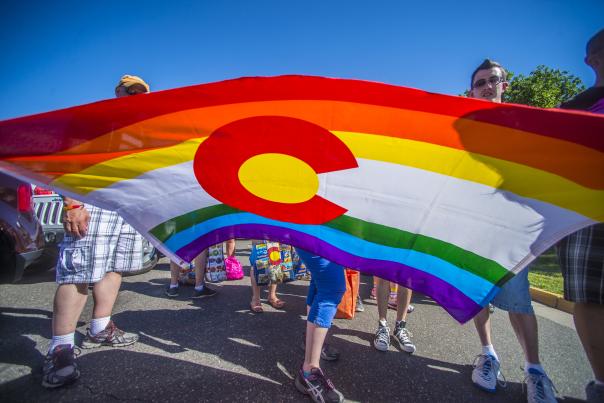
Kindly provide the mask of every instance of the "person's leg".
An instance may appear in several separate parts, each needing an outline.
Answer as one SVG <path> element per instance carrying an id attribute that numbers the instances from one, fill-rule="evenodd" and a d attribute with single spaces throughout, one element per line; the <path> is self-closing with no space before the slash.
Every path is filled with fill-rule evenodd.
<path id="1" fill-rule="evenodd" d="M 604 281 L 604 224 L 600 223 L 580 230 L 563 239 L 557 246 L 557 252 L 564 280 L 564 298 L 575 303 L 574 316 L 575 327 L 594 374 L 595 380 L 588 383 L 586 389 L 588 401 L 604 401 L 604 289 L 602 285 Z"/>
<path id="2" fill-rule="evenodd" d="M 399 285 L 397 292 L 397 305 L 396 320 L 393 334 L 396 341 L 397 340 L 402 350 L 409 353 L 413 353 L 416 351 L 416 347 L 411 340 L 411 334 L 406 327 L 406 319 L 412 295 L 412 290 Z"/>
<path id="3" fill-rule="evenodd" d="M 412 295 L 412 290 L 408 288 L 399 285 L 397 295 L 397 305 L 396 322 L 405 321 L 408 313 L 408 308 L 410 304 Z"/>
<path id="4" fill-rule="evenodd" d="M 473 321 L 479 337 L 482 346 L 492 346 L 491 336 L 490 317 L 488 307 L 484 307 L 474 318 Z"/>
<path id="5" fill-rule="evenodd" d="M 252 298 L 250 304 L 250 308 L 253 312 L 262 314 L 263 310 L 260 298 L 261 298 L 260 293 L 260 287 L 257 285 L 254 273 L 252 268 L 251 270 L 250 275 L 250 280 L 252 292 Z"/>
<path id="6" fill-rule="evenodd" d="M 200 299 L 213 296 L 217 294 L 217 291 L 207 286 L 205 279 L 205 274 L 207 265 L 208 255 L 208 249 L 204 249 L 193 261 L 194 265 L 195 275 L 195 285 L 194 292 L 192 298 L 195 299 Z"/>
<path id="7" fill-rule="evenodd" d="M 166 289 L 165 294 L 169 297 L 173 298 L 179 296 L 179 280 L 181 267 L 175 262 L 170 260 L 170 283 Z"/>
<path id="8" fill-rule="evenodd" d="M 538 329 L 536 317 L 533 313 L 525 313 L 509 312 L 509 318 L 517 338 L 524 352 L 526 362 L 534 364 L 540 364 L 538 342 Z"/>
<path id="9" fill-rule="evenodd" d="M 273 308 L 278 309 L 283 309 L 285 302 L 279 299 L 276 293 L 277 288 L 277 284 L 270 284 L 268 287 L 269 294 L 267 299 L 269 303 Z"/>
<path id="10" fill-rule="evenodd" d="M 300 256 L 311 273 L 311 283 L 307 300 L 308 309 L 305 360 L 302 367 L 306 372 L 310 368 L 320 368 L 321 351 L 328 330 L 335 315 L 337 308 L 346 289 L 345 277 L 343 267 L 306 251 L 299 250 Z"/>
<path id="11" fill-rule="evenodd" d="M 309 295 L 307 299 L 308 309 L 305 356 L 304 361 L 295 379 L 295 384 L 298 390 L 306 394 L 313 394 L 313 401 L 342 402 L 344 398 L 340 392 L 336 390 L 332 383 L 324 374 L 320 367 L 321 353 L 327 332 L 335 315 L 337 308 L 346 289 L 345 276 L 343 267 L 306 251 L 299 250 L 300 256 L 311 273 L 313 288 L 309 287 Z"/>
<path id="12" fill-rule="evenodd" d="M 390 282 L 380 278 L 374 277 L 376 280 L 376 292 L 378 311 L 378 326 L 375 334 L 373 343 L 375 348 L 380 351 L 388 351 L 390 344 L 390 329 L 388 326 L 387 319 L 388 303 L 390 295 Z"/>
<path id="13" fill-rule="evenodd" d="M 54 299 L 53 309 L 52 330 L 53 336 L 59 336 L 71 334 L 75 332 L 77 326 L 77 322 L 82 312 L 86 302 L 88 294 L 88 284 L 62 284 L 57 287 Z M 51 346 L 50 351 L 55 346 Z"/>
<path id="14" fill-rule="evenodd" d="M 94 304 L 92 316 L 93 319 L 108 317 L 110 317 L 121 285 L 122 277 L 121 273 L 112 272 L 108 272 L 101 280 L 94 284 L 93 291 Z"/>
<path id="15" fill-rule="evenodd" d="M 596 381 L 604 384 L 604 305 L 589 303 L 575 303 L 574 320 L 576 329 L 593 371 Z"/>
<path id="16" fill-rule="evenodd" d="M 379 322 L 387 322 L 388 300 L 390 293 L 390 282 L 374 276 L 376 287 L 376 292 L 378 311 L 378 318 Z"/>
<path id="17" fill-rule="evenodd" d="M 205 275 L 207 263 L 208 255 L 208 249 L 205 249 L 193 260 L 195 273 L 195 288 L 202 288 L 205 283 Z"/>
<path id="18" fill-rule="evenodd" d="M 127 333 L 117 328 L 111 320 L 112 311 L 118 295 L 122 280 L 122 273 L 140 270 L 142 266 L 143 248 L 142 236 L 132 227 L 123 220 L 117 213 L 105 210 L 101 210 L 99 225 L 97 231 L 98 238 L 95 247 L 95 261 L 101 262 L 95 270 L 93 294 L 94 302 L 92 318 L 85 340 L 82 344 L 82 348 L 95 348 L 106 344 L 114 347 L 129 346 L 138 340 L 138 334 Z"/>
<path id="19" fill-rule="evenodd" d="M 226 256 L 229 257 L 234 256 L 235 252 L 236 242 L 235 244 L 235 239 L 230 239 L 225 242 L 226 246 Z"/>
<path id="20" fill-rule="evenodd" d="M 180 266 L 176 263 L 172 261 L 170 261 L 170 286 L 173 287 L 177 287 L 179 282 Z"/>
<path id="21" fill-rule="evenodd" d="M 60 284 L 55 294 L 53 311 L 52 330 L 53 334 L 51 344 L 43 364 L 42 385 L 47 388 L 56 388 L 73 382 L 79 378 L 80 374 L 75 358 L 74 347 L 74 338 L 77 321 L 80 316 L 86 302 L 88 291 L 86 282 L 82 284 Z"/>

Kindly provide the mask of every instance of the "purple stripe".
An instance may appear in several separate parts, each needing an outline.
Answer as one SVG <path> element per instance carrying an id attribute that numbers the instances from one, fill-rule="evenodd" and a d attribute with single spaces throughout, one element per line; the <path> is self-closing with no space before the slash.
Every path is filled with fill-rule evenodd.
<path id="1" fill-rule="evenodd" d="M 452 316 L 461 323 L 465 323 L 479 312 L 482 308 L 455 287 L 439 278 L 409 266 L 390 261 L 364 258 L 347 253 L 321 240 L 298 231 L 265 225 L 251 224 L 220 228 L 204 235 L 175 252 L 180 257 L 185 260 L 190 261 L 202 251 L 212 245 L 233 238 L 256 239 L 269 239 L 293 245 L 323 256 L 343 266 L 357 269 L 366 274 L 375 275 L 386 280 L 393 281 L 406 287 L 430 296 L 438 303 Z"/>

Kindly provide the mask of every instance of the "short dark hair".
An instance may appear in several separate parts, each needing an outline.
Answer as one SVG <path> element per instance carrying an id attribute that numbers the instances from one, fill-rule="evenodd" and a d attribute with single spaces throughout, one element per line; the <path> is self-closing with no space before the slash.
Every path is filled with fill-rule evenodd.
<path id="1" fill-rule="evenodd" d="M 587 43 L 586 48 L 586 55 L 589 56 L 593 55 L 603 49 L 604 49 L 604 29 L 601 30 L 591 37 Z"/>
<path id="2" fill-rule="evenodd" d="M 474 81 L 475 75 L 476 75 L 478 71 L 488 69 L 495 68 L 499 68 L 501 71 L 503 80 L 506 81 L 507 77 L 507 73 L 505 69 L 497 62 L 491 60 L 487 58 L 476 68 L 472 74 L 471 79 L 470 88 L 473 88 Z"/>

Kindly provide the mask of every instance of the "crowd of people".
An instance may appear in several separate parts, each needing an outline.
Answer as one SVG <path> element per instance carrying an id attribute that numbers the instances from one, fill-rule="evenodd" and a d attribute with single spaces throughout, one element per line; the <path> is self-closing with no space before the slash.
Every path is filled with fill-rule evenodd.
<path id="1" fill-rule="evenodd" d="M 52 327 L 52 340 L 44 363 L 42 384 L 50 389 L 74 382 L 81 374 L 76 362 L 74 337 L 77 323 L 87 298 L 90 283 L 94 302 L 92 318 L 81 348 L 93 348 L 105 345 L 117 347 L 130 345 L 137 342 L 139 336 L 119 329 L 110 318 L 121 283 L 121 273 L 140 269 L 142 237 L 117 214 L 64 196 L 64 223 L 66 235 L 61 245 L 56 272 L 57 289 L 55 294 Z M 564 298 L 575 303 L 574 319 L 577 331 L 596 379 L 586 385 L 587 402 L 604 402 L 604 240 L 604 224 L 597 224 L 579 231 L 561 241 L 557 248 L 564 279 Z M 316 254 L 296 249 L 311 276 L 307 299 L 307 317 L 304 359 L 295 377 L 295 387 L 316 402 L 341 402 L 345 399 L 321 368 L 321 360 L 337 360 L 340 354 L 324 342 L 346 288 L 344 268 Z M 529 292 L 528 270 L 524 270 L 503 286 L 500 293 L 491 301 L 492 305 L 507 312 L 526 361 L 525 369 L 528 402 L 556 402 L 554 386 L 540 362 L 538 340 L 538 327 Z M 411 309 L 412 290 L 399 286 L 393 303 L 390 282 L 376 278 L 375 295 L 378 308 L 378 321 L 373 344 L 377 350 L 387 351 L 393 338 L 407 354 L 417 350 L 407 326 L 407 316 Z M 473 320 L 482 347 L 474 364 L 471 380 L 480 389 L 493 393 L 504 381 L 500 369 L 500 359 L 493 345 L 490 322 L 490 310 L 486 306 Z M 588 41 L 585 61 L 596 73 L 595 85 L 559 107 L 604 113 L 604 29 Z M 469 97 L 500 103 L 508 85 L 505 68 L 499 64 L 487 59 L 471 75 Z M 217 291 L 204 284 L 207 250 L 194 259 L 195 283 L 192 298 L 212 297 Z M 124 75 L 115 89 L 116 97 L 124 97 L 149 92 L 150 88 L 140 77 Z M 170 284 L 165 291 L 168 297 L 177 297 L 180 266 L 172 261 Z M 250 274 L 252 294 L 250 305 L 252 312 L 261 313 L 260 287 Z M 284 303 L 277 297 L 276 284 L 270 284 L 268 303 L 278 310 L 284 308 Z M 387 323 L 388 305 L 394 305 L 397 314 L 392 331 Z M 235 255 L 235 241 L 230 239 L 227 243 L 226 257 Z M 362 310 L 362 302 L 358 300 L 357 309 Z"/>

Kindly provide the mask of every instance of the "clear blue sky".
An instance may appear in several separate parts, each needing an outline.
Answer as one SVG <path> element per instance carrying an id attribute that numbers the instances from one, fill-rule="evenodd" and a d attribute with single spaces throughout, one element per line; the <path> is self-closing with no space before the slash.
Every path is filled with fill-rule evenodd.
<path id="1" fill-rule="evenodd" d="M 58 109 L 113 97 L 113 89 L 120 76 L 126 73 L 140 75 L 149 82 L 154 91 L 244 76 L 292 74 L 302 74 L 363 79 L 413 87 L 440 93 L 458 94 L 466 90 L 471 72 L 486 56 L 495 59 L 514 72 L 527 74 L 539 64 L 566 70 L 578 76 L 588 85 L 593 84 L 593 74 L 583 61 L 586 40 L 604 26 L 604 1 L 530 1 L 370 1 L 176 1 L 29 1 L 5 0 L 0 3 L 0 119 Z"/>

